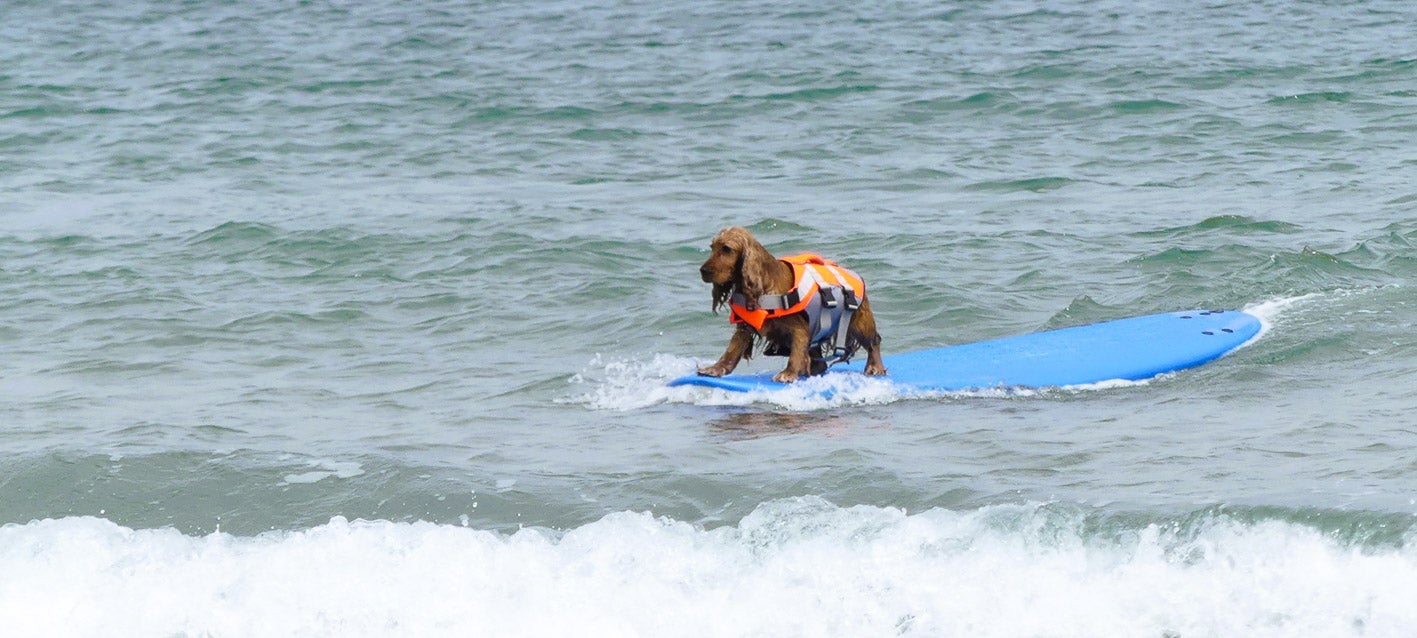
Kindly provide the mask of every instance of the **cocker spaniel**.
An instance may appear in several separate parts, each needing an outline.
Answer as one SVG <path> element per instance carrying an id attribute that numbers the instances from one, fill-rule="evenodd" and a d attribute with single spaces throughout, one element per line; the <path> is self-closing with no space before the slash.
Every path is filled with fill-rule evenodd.
<path id="1" fill-rule="evenodd" d="M 700 268 L 702 280 L 712 284 L 712 308 L 715 313 L 726 305 L 730 310 L 730 320 L 736 327 L 722 356 L 714 364 L 697 369 L 698 375 L 721 376 L 731 373 L 742 359 L 749 359 L 756 344 L 763 342 L 765 355 L 788 356 L 787 366 L 772 379 L 787 384 L 803 377 L 824 372 L 830 364 L 847 360 L 862 346 L 867 352 L 866 375 L 886 375 L 880 351 L 881 340 L 866 294 L 864 281 L 850 271 L 812 253 L 777 259 L 745 228 L 731 226 L 720 231 L 710 244 L 710 255 Z"/>

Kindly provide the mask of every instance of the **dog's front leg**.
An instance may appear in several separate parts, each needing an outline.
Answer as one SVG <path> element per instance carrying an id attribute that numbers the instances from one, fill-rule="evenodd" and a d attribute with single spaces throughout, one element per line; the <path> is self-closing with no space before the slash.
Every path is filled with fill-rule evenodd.
<path id="1" fill-rule="evenodd" d="M 733 334 L 725 351 L 719 360 L 711 366 L 697 368 L 697 374 L 705 376 L 720 377 L 731 373 L 743 358 L 749 355 L 754 341 L 754 329 L 745 324 L 740 324 Z"/>
<path id="2" fill-rule="evenodd" d="M 790 341 L 790 351 L 786 368 L 781 372 L 774 376 L 772 380 L 782 383 L 791 383 L 802 377 L 808 376 L 810 371 L 810 357 L 808 352 L 810 343 L 809 327 L 804 318 L 801 322 L 795 321 L 791 322 L 787 328 Z"/>

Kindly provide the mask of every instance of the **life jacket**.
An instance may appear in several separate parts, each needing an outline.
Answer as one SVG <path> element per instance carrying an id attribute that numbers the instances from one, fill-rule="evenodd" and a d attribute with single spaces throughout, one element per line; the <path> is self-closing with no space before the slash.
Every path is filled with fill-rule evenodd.
<path id="1" fill-rule="evenodd" d="M 850 319 L 865 297 L 865 281 L 851 271 L 816 254 L 806 253 L 779 259 L 793 268 L 794 288 L 783 294 L 767 294 L 758 298 L 756 309 L 748 310 L 745 298 L 740 292 L 731 295 L 729 319 L 731 324 L 747 323 L 760 332 L 768 319 L 806 311 L 809 321 L 810 347 L 822 346 L 830 338 L 829 349 L 823 348 L 829 364 L 849 360 L 850 354 L 845 346 Z M 765 355 L 787 354 L 768 350 Z"/>

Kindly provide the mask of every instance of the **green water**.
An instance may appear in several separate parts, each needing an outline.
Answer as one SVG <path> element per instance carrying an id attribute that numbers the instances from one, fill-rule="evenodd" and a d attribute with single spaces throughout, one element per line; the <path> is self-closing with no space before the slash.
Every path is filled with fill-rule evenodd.
<path id="1" fill-rule="evenodd" d="M 1417 302 L 1409 282 L 1417 268 L 1417 101 L 1411 9 L 1402 3 L 1330 4 L 1250 3 L 1184 8 L 1157 3 L 886 5 L 694 5 L 201 3 L 10 3 L 0 24 L 0 366 L 1 522 L 96 514 L 126 526 L 245 533 L 319 525 L 333 517 L 459 522 L 502 531 L 535 524 L 570 529 L 622 510 L 649 510 L 708 527 L 735 523 L 763 501 L 809 494 L 841 504 L 968 510 L 1003 503 L 1053 501 L 1162 522 L 1223 506 L 1302 523 L 1315 515 L 1339 527 L 1410 521 Z M 695 272 L 710 236 L 727 224 L 747 225 L 776 253 L 814 250 L 846 263 L 868 278 L 888 353 L 1175 309 L 1267 307 L 1273 326 L 1262 341 L 1218 363 L 1134 388 L 932 397 L 860 397 L 822 406 L 666 393 L 661 384 L 720 351 L 729 331 Z"/>

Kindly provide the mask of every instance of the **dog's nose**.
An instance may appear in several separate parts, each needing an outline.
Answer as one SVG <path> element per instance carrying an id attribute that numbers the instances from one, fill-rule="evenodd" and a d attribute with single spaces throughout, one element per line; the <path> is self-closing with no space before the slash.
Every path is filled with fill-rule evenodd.
<path id="1" fill-rule="evenodd" d="M 708 282 L 710 279 L 710 273 L 707 265 L 705 265 L 700 267 L 699 271 L 703 280 Z"/>

